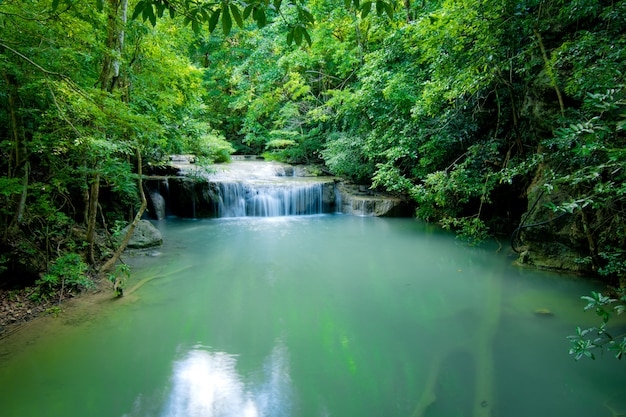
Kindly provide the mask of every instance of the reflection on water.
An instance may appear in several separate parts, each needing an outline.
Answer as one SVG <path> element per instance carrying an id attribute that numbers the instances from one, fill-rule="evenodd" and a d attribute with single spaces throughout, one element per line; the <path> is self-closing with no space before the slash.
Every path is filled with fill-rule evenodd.
<path id="1" fill-rule="evenodd" d="M 161 417 L 254 417 L 290 415 L 290 402 L 291 392 L 287 353 L 286 348 L 279 340 L 264 364 L 262 371 L 264 381 L 249 388 L 244 381 L 244 377 L 237 372 L 237 355 L 221 352 L 212 352 L 203 347 L 197 346 L 190 350 L 184 357 L 173 365 L 172 388 Z"/>

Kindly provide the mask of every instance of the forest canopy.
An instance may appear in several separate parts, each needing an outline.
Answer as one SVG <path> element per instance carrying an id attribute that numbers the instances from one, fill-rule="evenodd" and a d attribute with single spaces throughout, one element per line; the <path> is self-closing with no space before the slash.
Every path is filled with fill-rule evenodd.
<path id="1" fill-rule="evenodd" d="M 605 277 L 609 283 L 624 285 L 626 270 L 626 136 L 624 130 L 626 119 L 626 1 L 556 0 L 479 1 L 451 0 L 413 2 L 320 0 L 206 2 L 202 0 L 5 0 L 0 3 L 0 189 L 1 207 L 0 271 L 4 283 L 58 285 L 59 265 L 64 265 L 72 285 L 82 286 L 82 271 L 96 271 L 116 254 L 107 236 L 142 215 L 146 205 L 140 179 L 144 171 L 163 162 L 169 154 L 194 153 L 208 163 L 228 161 L 230 153 L 257 154 L 291 163 L 321 164 L 333 174 L 370 188 L 406 196 L 415 203 L 418 218 L 436 222 L 473 241 L 497 234 L 512 235 L 520 252 L 547 237 L 576 250 L 579 269 Z M 568 226 L 540 228 L 529 227 L 568 217 Z"/>

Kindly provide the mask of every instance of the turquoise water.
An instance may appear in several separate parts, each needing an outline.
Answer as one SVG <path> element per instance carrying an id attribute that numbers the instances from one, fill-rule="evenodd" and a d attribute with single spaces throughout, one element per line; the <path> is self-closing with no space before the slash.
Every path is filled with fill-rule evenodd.
<path id="1" fill-rule="evenodd" d="M 465 245 L 446 233 L 411 219 L 362 218 L 339 215 L 197 220 L 168 220 L 155 223 L 164 235 L 165 245 L 149 255 L 125 259 L 135 267 L 126 298 L 101 305 L 97 314 L 54 320 L 59 329 L 0 359 L 0 416 L 7 417 L 149 417 L 357 416 L 412 417 L 497 416 L 513 417 L 606 416 L 626 412 L 626 365 L 609 357 L 593 362 L 576 362 L 567 354 L 569 343 L 565 338 L 576 326 L 596 323 L 592 313 L 583 313 L 579 296 L 599 287 L 579 278 L 513 267 L 505 244 L 501 252 L 495 242 L 476 249 Z M 551 309 L 553 316 L 536 316 L 536 309 Z"/>

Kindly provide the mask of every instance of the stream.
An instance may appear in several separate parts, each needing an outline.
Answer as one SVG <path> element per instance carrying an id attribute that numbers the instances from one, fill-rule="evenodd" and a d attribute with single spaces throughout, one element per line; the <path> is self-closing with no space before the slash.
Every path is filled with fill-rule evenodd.
<path id="1" fill-rule="evenodd" d="M 607 355 L 599 360 L 574 362 L 566 337 L 577 327 L 597 323 L 594 313 L 584 313 L 580 296 L 601 286 L 578 277 L 515 267 L 513 255 L 495 241 L 471 248 L 438 228 L 412 219 L 357 217 L 333 213 L 307 216 L 222 218 L 201 220 L 171 218 L 154 222 L 164 236 L 164 246 L 145 254 L 124 257 L 134 270 L 124 299 L 106 300 L 48 320 L 45 333 L 37 326 L 22 329 L 19 344 L 11 344 L 11 338 L 0 341 L 0 417 L 252 417 L 268 416 L 409 417 L 499 416 L 508 417 L 614 417 L 626 412 L 626 376 L 624 364 Z M 552 314 L 536 314 L 544 308 Z"/>

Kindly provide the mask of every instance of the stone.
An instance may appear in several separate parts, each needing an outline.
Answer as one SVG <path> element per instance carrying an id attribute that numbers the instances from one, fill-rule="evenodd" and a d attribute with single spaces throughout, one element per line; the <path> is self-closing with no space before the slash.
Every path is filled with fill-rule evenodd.
<path id="1" fill-rule="evenodd" d="M 153 191 L 149 193 L 149 200 L 151 211 L 152 216 L 158 220 L 163 220 L 166 216 L 166 202 L 163 196 L 157 191 Z"/>
<path id="2" fill-rule="evenodd" d="M 152 223 L 147 220 L 140 220 L 135 229 L 127 246 L 127 248 L 134 249 L 144 249 L 162 245 L 162 236 L 160 232 Z M 128 229 L 128 225 L 121 233 L 121 238 L 122 240 Z"/>
<path id="3" fill-rule="evenodd" d="M 534 311 L 534 313 L 536 316 L 545 317 L 550 317 L 554 316 L 554 313 L 550 310 L 546 308 L 539 308 Z"/>
<path id="4" fill-rule="evenodd" d="M 342 213 L 359 216 L 390 217 L 398 217 L 411 216 L 413 213 L 411 206 L 406 200 L 382 193 L 375 192 L 366 187 L 353 185 L 340 182 L 337 186 L 337 191 L 339 194 L 340 206 L 336 208 Z"/>

